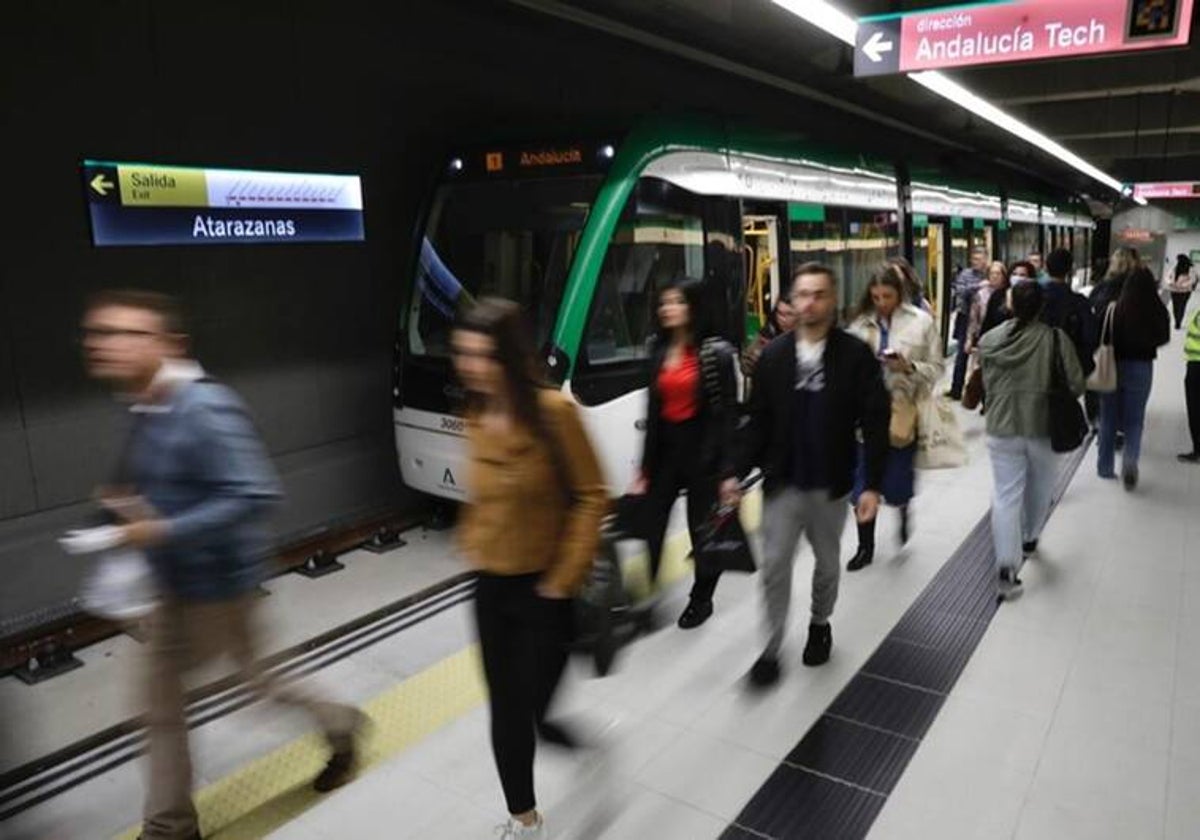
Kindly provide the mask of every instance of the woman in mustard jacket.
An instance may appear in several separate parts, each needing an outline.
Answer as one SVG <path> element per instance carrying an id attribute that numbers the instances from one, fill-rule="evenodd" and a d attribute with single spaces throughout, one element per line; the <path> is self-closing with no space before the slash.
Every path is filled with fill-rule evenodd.
<path id="1" fill-rule="evenodd" d="M 461 518 L 457 541 L 468 562 L 479 571 L 475 605 L 483 664 L 490 697 L 492 747 L 510 815 L 505 837 L 543 837 L 542 821 L 534 797 L 533 768 L 536 735 L 566 745 L 572 740 L 558 727 L 546 721 L 546 713 L 566 663 L 572 620 L 571 598 L 581 588 L 595 554 L 608 497 L 601 470 L 574 403 L 563 393 L 543 387 L 519 306 L 506 300 L 482 299 L 458 322 L 452 337 L 454 367 L 467 393 L 466 430 L 469 459 L 467 474 L 468 501 Z"/>

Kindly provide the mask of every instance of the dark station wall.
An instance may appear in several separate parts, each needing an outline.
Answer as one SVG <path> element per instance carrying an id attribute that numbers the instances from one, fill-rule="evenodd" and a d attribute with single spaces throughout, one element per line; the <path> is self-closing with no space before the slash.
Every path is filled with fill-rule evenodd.
<path id="1" fill-rule="evenodd" d="M 199 360 L 247 398 L 286 485 L 288 500 L 277 521 L 280 534 L 291 537 L 371 510 L 412 503 L 399 478 L 392 433 L 390 383 L 394 331 L 411 267 L 414 226 L 434 176 L 452 146 L 515 138 L 587 136 L 587 131 L 626 126 L 645 112 L 702 111 L 805 130 L 815 126 L 897 150 L 895 142 L 786 94 L 503 3 L 459 0 L 402 3 L 212 0 L 201 4 L 151 0 L 9 1 L 0 38 L 0 135 L 4 140 L 0 234 L 0 628 L 61 610 L 76 593 L 83 563 L 60 554 L 53 538 L 85 517 L 89 495 L 111 467 L 124 417 L 110 398 L 83 377 L 76 338 L 82 300 L 94 289 L 126 285 L 164 290 L 183 299 Z M 367 235 L 365 243 L 95 249 L 90 242 L 79 163 L 86 158 L 237 168 L 359 174 L 363 181 Z"/>

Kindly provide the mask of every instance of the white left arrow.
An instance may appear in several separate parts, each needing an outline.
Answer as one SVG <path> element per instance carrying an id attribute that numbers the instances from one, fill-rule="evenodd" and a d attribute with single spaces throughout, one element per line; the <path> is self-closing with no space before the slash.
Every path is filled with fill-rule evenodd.
<path id="1" fill-rule="evenodd" d="M 882 60 L 883 54 L 892 51 L 894 47 L 894 42 L 890 40 L 885 41 L 882 31 L 876 31 L 862 47 L 864 53 L 873 63 L 878 63 Z"/>

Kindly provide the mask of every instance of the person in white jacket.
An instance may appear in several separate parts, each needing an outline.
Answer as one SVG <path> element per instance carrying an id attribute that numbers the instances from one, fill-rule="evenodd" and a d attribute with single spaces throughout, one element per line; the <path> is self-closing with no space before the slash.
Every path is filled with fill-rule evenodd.
<path id="1" fill-rule="evenodd" d="M 911 532 L 908 505 L 914 495 L 917 403 L 931 398 L 932 390 L 944 373 L 944 360 L 937 328 L 932 316 L 907 301 L 904 287 L 893 266 L 885 264 L 873 273 L 858 309 L 858 314 L 848 327 L 848 331 L 868 344 L 880 360 L 886 385 L 892 400 L 892 419 L 887 463 L 881 492 L 887 504 L 898 508 L 900 515 L 900 542 L 905 545 Z M 858 571 L 874 561 L 875 519 L 858 523 L 859 539 L 858 550 L 847 566 L 848 571 Z M 852 501 L 856 501 L 863 481 L 863 460 L 861 450 Z"/>

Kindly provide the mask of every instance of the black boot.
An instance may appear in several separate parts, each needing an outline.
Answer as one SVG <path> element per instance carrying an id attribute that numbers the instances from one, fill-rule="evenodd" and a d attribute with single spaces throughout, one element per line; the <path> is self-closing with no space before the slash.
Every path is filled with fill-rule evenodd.
<path id="1" fill-rule="evenodd" d="M 858 523 L 859 545 L 857 552 L 847 565 L 847 571 L 852 572 L 860 570 L 873 562 L 875 526 L 875 520 Z"/>
<path id="2" fill-rule="evenodd" d="M 817 666 L 829 661 L 832 641 L 831 628 L 828 622 L 824 624 L 810 624 L 809 634 L 802 657 L 803 663 L 807 666 Z"/>

